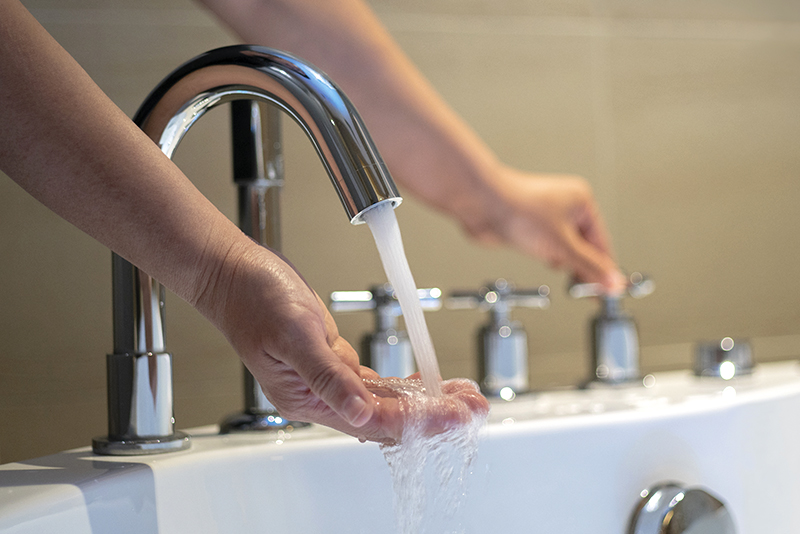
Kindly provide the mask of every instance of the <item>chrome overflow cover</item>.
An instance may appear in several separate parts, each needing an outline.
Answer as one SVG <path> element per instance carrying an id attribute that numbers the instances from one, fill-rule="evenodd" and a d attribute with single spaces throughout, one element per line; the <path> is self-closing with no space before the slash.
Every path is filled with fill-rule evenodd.
<path id="1" fill-rule="evenodd" d="M 628 534 L 735 534 L 736 530 L 731 516 L 723 502 L 700 487 L 687 489 L 677 483 L 663 483 L 641 492 L 641 499 L 637 505 L 631 518 Z"/>
<path id="2" fill-rule="evenodd" d="M 695 356 L 693 368 L 695 375 L 702 377 L 715 377 L 727 380 L 738 376 L 751 374 L 753 369 L 753 352 L 749 341 L 745 339 L 735 339 L 728 336 L 718 341 L 697 344 L 695 348 Z"/>

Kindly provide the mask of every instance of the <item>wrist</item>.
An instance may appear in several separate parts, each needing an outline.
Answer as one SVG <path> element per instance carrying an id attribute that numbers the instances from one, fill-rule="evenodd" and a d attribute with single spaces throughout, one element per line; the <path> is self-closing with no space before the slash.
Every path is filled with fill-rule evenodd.
<path id="1" fill-rule="evenodd" d="M 490 235 L 496 233 L 497 227 L 504 216 L 504 211 L 509 207 L 503 196 L 502 178 L 504 165 L 493 157 L 488 157 L 474 163 L 471 167 L 458 176 L 453 182 L 444 210 L 456 219 L 467 233 L 477 238 L 486 238 Z"/>
<path id="2" fill-rule="evenodd" d="M 246 270 L 249 259 L 254 253 L 251 248 L 261 248 L 231 223 L 229 227 L 219 231 L 213 227 L 210 231 L 204 249 L 200 252 L 194 269 L 187 277 L 184 293 L 177 293 L 218 328 L 223 327 L 225 312 L 232 288 L 232 281 L 236 272 Z"/>

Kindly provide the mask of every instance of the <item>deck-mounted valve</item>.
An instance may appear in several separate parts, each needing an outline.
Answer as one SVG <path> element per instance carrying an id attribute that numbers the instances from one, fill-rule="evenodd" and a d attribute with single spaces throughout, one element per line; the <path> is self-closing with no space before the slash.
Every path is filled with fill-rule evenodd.
<path id="1" fill-rule="evenodd" d="M 374 311 L 375 321 L 375 330 L 363 338 L 361 355 L 364 359 L 363 363 L 383 377 L 394 377 L 405 378 L 415 372 L 414 358 L 410 341 L 406 332 L 398 327 L 398 318 L 402 313 L 399 302 L 391 285 L 387 284 L 374 287 L 368 291 L 338 291 L 331 294 L 330 310 L 334 312 Z M 441 308 L 441 291 L 437 288 L 417 289 L 422 310 L 437 310 Z"/>
<path id="2" fill-rule="evenodd" d="M 499 279 L 476 291 L 454 291 L 445 303 L 449 309 L 479 309 L 490 313 L 490 321 L 480 329 L 478 342 L 480 387 L 485 394 L 491 396 L 498 396 L 506 400 L 512 400 L 517 394 L 529 391 L 528 353 L 527 335 L 520 322 L 511 319 L 510 314 L 513 307 L 523 307 L 544 309 L 549 306 L 549 287 L 544 285 L 531 289 L 516 289 L 513 284 L 504 279 Z"/>
<path id="3" fill-rule="evenodd" d="M 626 294 L 609 295 L 600 284 L 590 283 L 578 283 L 570 286 L 569 293 L 574 298 L 597 297 L 601 303 L 600 313 L 591 321 L 592 373 L 590 381 L 616 384 L 640 379 L 638 330 L 634 319 L 622 309 L 622 299 Z M 651 279 L 635 271 L 628 277 L 627 294 L 635 298 L 642 298 L 654 292 L 655 284 Z"/>

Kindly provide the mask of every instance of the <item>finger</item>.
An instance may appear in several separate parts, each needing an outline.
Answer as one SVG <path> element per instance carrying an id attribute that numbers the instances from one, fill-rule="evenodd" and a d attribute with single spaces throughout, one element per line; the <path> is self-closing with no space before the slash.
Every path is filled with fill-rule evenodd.
<path id="1" fill-rule="evenodd" d="M 593 245 L 600 251 L 613 258 L 610 235 L 595 203 L 590 199 L 584 209 L 578 220 L 578 228 L 581 236 L 589 243 Z"/>
<path id="2" fill-rule="evenodd" d="M 474 421 L 483 421 L 489 410 L 489 403 L 479 390 L 478 386 L 472 381 L 464 379 L 455 379 L 442 382 L 442 395 L 435 397 L 426 395 L 419 380 L 405 379 L 393 379 L 368 383 L 370 391 L 380 398 L 378 403 L 381 408 L 384 427 L 387 435 L 393 435 L 410 427 L 423 436 L 433 436 L 470 423 Z M 397 413 L 390 413 L 390 410 L 397 410 Z M 398 423 L 402 424 L 398 430 Z"/>
<path id="3" fill-rule="evenodd" d="M 363 427 L 349 433 L 369 440 L 387 443 L 398 442 L 409 436 L 404 434 L 407 428 L 412 428 L 422 436 L 430 437 L 470 423 L 484 421 L 489 409 L 489 404 L 474 382 L 463 379 L 449 380 L 442 383 L 443 396 L 431 397 L 423 393 L 422 386 L 418 380 L 404 379 L 386 379 L 373 382 L 367 382 L 369 390 L 378 397 L 377 408 L 372 420 Z M 416 387 L 410 387 L 417 392 L 409 395 L 407 390 L 403 394 L 402 389 L 407 389 L 409 382 L 416 382 Z"/>
<path id="4" fill-rule="evenodd" d="M 360 368 L 360 375 L 363 379 L 376 380 L 381 378 L 377 372 L 370 368 L 362 365 Z"/>
<path id="5" fill-rule="evenodd" d="M 324 343 L 318 343 L 312 352 L 299 355 L 294 359 L 295 363 L 294 367 L 299 376 L 307 383 L 310 390 L 349 424 L 356 428 L 361 427 L 369 421 L 375 408 L 375 401 L 364 385 L 359 373 L 360 367 L 354 368 L 340 358 L 333 348 Z"/>
<path id="6" fill-rule="evenodd" d="M 590 283 L 600 283 L 610 292 L 615 293 L 624 289 L 626 283 L 625 278 L 619 271 L 616 264 L 610 256 L 576 233 L 570 233 L 564 238 L 567 247 L 565 260 L 569 267 L 574 270 L 578 278 L 582 281 Z"/>

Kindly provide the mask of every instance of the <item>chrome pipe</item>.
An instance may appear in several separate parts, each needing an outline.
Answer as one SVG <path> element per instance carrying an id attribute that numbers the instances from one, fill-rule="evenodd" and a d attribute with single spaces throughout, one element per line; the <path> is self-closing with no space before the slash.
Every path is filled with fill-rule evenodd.
<path id="1" fill-rule="evenodd" d="M 241 101 L 231 102 L 231 122 L 233 177 L 238 189 L 239 225 L 243 232 L 261 244 L 277 251 L 282 249 L 280 225 L 280 193 L 284 182 L 281 127 L 279 110 L 272 106 L 253 101 Z M 245 408 L 243 413 L 226 419 L 220 427 L 223 433 L 248 428 L 264 428 L 289 424 L 281 418 L 274 418 L 278 411 L 267 398 L 250 372 L 243 365 L 244 381 L 244 398 Z"/>
<path id="2" fill-rule="evenodd" d="M 282 243 L 280 227 L 280 195 L 284 182 L 280 111 L 272 105 L 250 100 L 239 100 L 231 103 L 231 122 L 233 179 L 238 189 L 239 225 L 243 232 L 259 243 L 277 251 L 281 250 Z M 242 366 L 244 387 L 244 411 L 225 418 L 220 425 L 220 433 L 283 429 L 289 426 L 296 427 L 306 424 L 285 420 L 279 413 L 275 406 L 267 399 L 258 383 L 246 367 Z"/>
<path id="3" fill-rule="evenodd" d="M 274 104 L 294 119 L 305 131 L 321 158 L 352 224 L 363 223 L 363 212 L 385 200 L 396 207 L 402 200 L 390 175 L 354 106 L 344 94 L 325 74 L 294 56 L 267 48 L 242 45 L 213 50 L 194 59 L 180 67 L 164 80 L 150 95 L 134 117 L 134 121 L 153 139 L 170 158 L 187 131 L 204 113 L 220 104 L 236 100 L 252 100 Z"/>
<path id="4" fill-rule="evenodd" d="M 164 287 L 148 275 L 114 253 L 112 259 L 114 346 L 114 353 L 107 356 L 108 435 L 92 439 L 94 453 L 105 455 L 137 455 L 181 450 L 189 447 L 189 438 L 183 433 L 174 431 L 172 376 L 172 357 L 165 349 Z"/>
<path id="5" fill-rule="evenodd" d="M 134 121 L 170 158 L 191 126 L 209 110 L 221 104 L 243 100 L 272 104 L 292 117 L 304 130 L 316 149 L 352 224 L 363 223 L 363 213 L 378 204 L 389 203 L 396 207 L 402 200 L 388 171 L 356 110 L 341 90 L 316 68 L 288 54 L 267 48 L 250 46 L 233 46 L 207 52 L 176 69 L 149 95 L 134 117 Z M 113 292 L 114 298 L 114 354 L 109 357 L 109 436 L 92 441 L 97 454 L 145 454 L 179 449 L 189 446 L 188 438 L 174 431 L 171 386 L 171 359 L 164 349 L 162 286 L 114 254 Z M 153 398 L 152 421 L 147 425 L 139 424 L 139 398 Z M 245 194 L 259 194 L 257 185 Z M 148 372 L 128 372 L 124 369 L 141 369 Z M 167 379 L 171 387 L 159 387 Z M 253 212 L 246 214 L 252 222 Z"/>
<path id="6" fill-rule="evenodd" d="M 231 103 L 231 123 L 233 178 L 238 190 L 239 228 L 258 243 L 278 251 L 282 250 L 282 239 L 280 227 L 280 195 L 284 182 L 284 174 L 280 112 L 274 106 L 261 104 L 255 101 L 240 100 Z"/>

